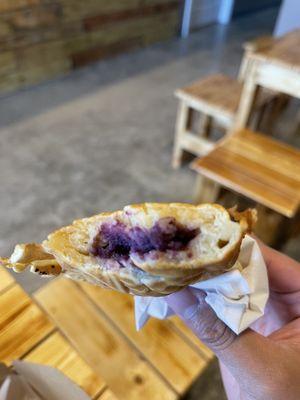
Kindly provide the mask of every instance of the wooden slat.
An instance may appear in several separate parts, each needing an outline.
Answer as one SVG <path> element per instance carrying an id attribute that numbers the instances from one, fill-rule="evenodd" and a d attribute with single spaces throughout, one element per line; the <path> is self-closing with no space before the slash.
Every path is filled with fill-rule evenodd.
<path id="1" fill-rule="evenodd" d="M 128 0 L 101 1 L 97 0 L 58 0 L 54 1 L 34 0 L 0 0 L 0 10 L 6 14 L 0 19 L 0 45 L 1 49 L 0 66 L 0 90 L 11 90 L 21 86 L 28 85 L 68 72 L 70 69 L 135 48 L 173 37 L 177 34 L 180 15 L 180 0 L 158 0 L 154 1 Z"/>
<path id="2" fill-rule="evenodd" d="M 0 13 L 12 11 L 23 7 L 28 7 L 36 5 L 40 3 L 42 1 L 40 0 L 13 0 L 15 1 L 9 0 L 1 0 L 0 3 Z"/>
<path id="3" fill-rule="evenodd" d="M 51 366 L 61 371 L 65 375 L 82 388 L 89 396 L 94 397 L 98 395 L 105 387 L 104 380 L 92 370 L 67 342 L 60 333 L 56 332 L 51 335 L 25 357 L 24 360 L 40 364 Z"/>
<path id="4" fill-rule="evenodd" d="M 48 319 L 31 300 L 19 286 L 15 285 L 2 294 L 0 300 L 0 359 L 2 362 L 9 363 L 14 359 L 18 358 L 31 349 L 36 343 L 47 335 L 54 328 Z"/>
<path id="5" fill-rule="evenodd" d="M 72 37 L 67 37 L 66 42 L 66 49 L 71 58 L 74 67 L 79 67 L 99 59 L 112 56 L 120 52 L 142 46 L 170 35 L 174 36 L 178 18 L 178 12 L 173 11 L 168 14 L 148 16 L 147 18 L 129 19 L 117 24 L 100 26 L 95 30 L 79 34 Z"/>
<path id="6" fill-rule="evenodd" d="M 157 374 L 143 358 L 129 345 L 127 341 L 107 320 L 96 308 L 80 288 L 72 281 L 57 279 L 47 285 L 35 294 L 36 300 L 49 314 L 78 352 L 93 369 L 98 374 L 103 377 L 113 392 L 122 400 L 152 399 L 163 400 L 176 399 L 177 395 Z"/>
<path id="7" fill-rule="evenodd" d="M 194 154 L 201 155 L 205 155 L 211 151 L 214 147 L 214 143 L 213 143 L 207 139 L 197 136 L 189 132 L 186 132 L 183 136 L 182 134 L 181 143 L 181 147 L 193 153 Z"/>
<path id="8" fill-rule="evenodd" d="M 114 43 L 105 44 L 101 44 L 84 50 L 80 52 L 72 54 L 71 58 L 74 69 L 75 68 L 81 67 L 90 63 L 98 60 L 116 55 L 122 52 L 127 51 L 136 47 L 140 45 L 140 39 L 137 37 L 133 38 L 128 38 L 118 41 Z"/>
<path id="9" fill-rule="evenodd" d="M 21 78 L 23 83 L 31 84 L 43 79 L 48 78 L 67 71 L 70 67 L 70 61 L 67 56 L 65 49 L 65 44 L 63 40 L 55 40 L 48 42 L 33 44 L 28 47 L 18 49 L 18 64 Z"/>
<path id="10" fill-rule="evenodd" d="M 144 18 L 155 15 L 168 13 L 174 9 L 178 10 L 179 0 L 172 0 L 168 2 L 161 4 L 156 4 L 148 5 L 140 4 L 136 7 L 101 13 L 97 15 L 85 18 L 83 23 L 85 30 L 90 31 L 98 29 L 103 27 L 103 25 L 108 24 L 121 22 L 132 19 Z"/>
<path id="11" fill-rule="evenodd" d="M 62 17 L 64 21 L 76 21 L 81 20 L 88 16 L 97 15 L 101 12 L 102 13 L 107 13 L 119 10 L 119 11 L 124 9 L 133 8 L 140 4 L 140 0 L 124 0 L 110 1 L 88 0 L 83 1 L 81 0 L 60 0 L 59 2 L 63 7 L 63 13 Z"/>
<path id="12" fill-rule="evenodd" d="M 29 13 L 23 10 L 17 10 L 9 16 L 8 15 L 7 20 L 14 31 L 22 30 L 24 34 L 34 29 L 44 28 L 48 28 L 55 25 L 60 22 L 61 7 L 57 2 L 53 2 L 46 4 L 41 4 L 40 6 L 32 8 Z"/>
<path id="13" fill-rule="evenodd" d="M 223 165 L 218 161 L 216 156 L 216 160 L 211 158 L 203 160 L 204 163 L 194 164 L 193 169 L 210 179 L 218 183 L 268 207 L 288 217 L 293 216 L 298 207 L 298 203 L 297 199 L 291 199 L 291 201 L 285 196 L 280 193 L 281 192 L 274 191 L 272 187 L 255 179 L 248 177 L 237 167 L 236 169 L 231 165 Z"/>
<path id="14" fill-rule="evenodd" d="M 170 322 L 183 336 L 197 348 L 199 352 L 203 354 L 205 358 L 209 361 L 214 358 L 214 353 L 205 345 L 201 342 L 198 338 L 184 323 L 179 317 L 175 316 L 171 318 Z"/>
<path id="15" fill-rule="evenodd" d="M 241 166 L 240 171 L 249 177 L 259 181 L 266 185 L 270 186 L 274 191 L 278 191 L 283 197 L 287 197 L 289 199 L 294 197 L 298 198 L 300 191 L 300 182 L 282 172 L 281 168 L 276 168 L 275 164 L 262 163 L 258 160 L 254 161 L 249 153 L 249 156 L 236 153 L 234 153 L 226 148 L 219 147 L 217 154 L 218 162 L 222 165 L 232 167 L 232 165 Z M 267 157 L 262 152 L 261 157 Z M 279 158 L 276 164 L 280 163 Z"/>
<path id="16" fill-rule="evenodd" d="M 249 140 L 245 137 L 235 134 L 230 142 L 230 148 L 226 146 L 230 152 L 236 155 L 242 156 L 253 162 L 257 163 L 262 167 L 266 167 L 270 170 L 283 175 L 293 190 L 300 190 L 300 177 L 298 172 L 300 169 L 300 160 L 299 151 L 295 150 L 290 147 L 285 151 L 285 147 L 281 147 L 281 143 L 275 147 L 274 139 L 270 144 L 270 140 L 265 142 L 263 140 L 261 144 L 257 142 L 253 143 L 251 139 Z M 269 150 L 266 156 L 266 147 Z"/>
<path id="17" fill-rule="evenodd" d="M 137 332 L 135 327 L 133 298 L 132 296 L 104 289 L 88 284 L 81 284 L 82 288 L 95 303 L 118 327 L 126 336 L 139 350 L 159 371 L 178 393 L 184 393 L 189 387 L 193 381 L 203 370 L 207 364 L 205 359 L 183 340 L 167 321 L 160 321 L 156 319 L 151 319 L 141 331 Z"/>
<path id="18" fill-rule="evenodd" d="M 2 291 L 14 283 L 14 280 L 10 273 L 3 268 L 5 267 L 0 267 L 0 292 Z"/>

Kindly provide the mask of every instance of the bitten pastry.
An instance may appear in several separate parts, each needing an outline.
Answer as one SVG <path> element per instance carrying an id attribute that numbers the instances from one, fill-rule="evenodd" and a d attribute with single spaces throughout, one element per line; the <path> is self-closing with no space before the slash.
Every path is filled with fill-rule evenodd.
<path id="1" fill-rule="evenodd" d="M 160 296 L 169 294 L 199 280 L 204 280 L 223 273 L 232 267 L 237 258 L 242 240 L 246 232 L 250 231 L 256 219 L 256 211 L 250 209 L 238 214 L 235 209 L 227 210 L 220 205 L 212 204 L 195 205 L 178 203 L 163 204 L 158 202 L 127 206 L 121 211 L 100 214 L 92 217 L 74 221 L 72 225 L 60 229 L 51 234 L 42 244 L 18 244 L 10 258 L 0 258 L 0 264 L 19 272 L 29 267 L 31 272 L 46 276 L 63 274 L 67 277 L 123 292 L 144 296 Z"/>

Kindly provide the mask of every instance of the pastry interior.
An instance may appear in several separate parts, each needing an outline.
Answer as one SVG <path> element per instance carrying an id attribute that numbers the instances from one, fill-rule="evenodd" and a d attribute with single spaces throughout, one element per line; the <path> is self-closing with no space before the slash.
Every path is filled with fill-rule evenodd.
<path id="1" fill-rule="evenodd" d="M 186 259 L 190 259 L 194 256 L 193 247 L 193 241 L 197 241 L 201 232 L 200 227 L 189 227 L 177 221 L 172 217 L 164 217 L 157 220 L 152 227 L 147 228 L 140 226 L 129 226 L 117 219 L 110 218 L 99 226 L 98 231 L 92 239 L 90 244 L 89 253 L 98 259 L 100 264 L 106 268 L 112 269 L 126 267 L 137 267 L 133 260 L 155 261 L 162 257 L 180 261 Z M 220 240 L 217 247 L 222 248 L 228 244 L 228 240 Z"/>

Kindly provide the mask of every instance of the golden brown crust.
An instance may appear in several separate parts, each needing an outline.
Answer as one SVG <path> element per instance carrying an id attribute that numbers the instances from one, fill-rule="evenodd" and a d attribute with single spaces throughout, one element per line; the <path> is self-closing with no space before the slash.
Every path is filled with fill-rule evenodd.
<path id="1" fill-rule="evenodd" d="M 250 214 L 240 214 L 239 222 L 240 230 L 238 236 L 232 246 L 224 253 L 220 259 L 214 259 L 214 262 L 204 263 L 199 259 L 189 261 L 185 260 L 181 263 L 163 259 L 154 261 L 153 264 L 134 262 L 140 268 L 127 268 L 111 269 L 101 268 L 98 260 L 89 255 L 90 237 L 97 233 L 101 224 L 104 220 L 117 218 L 128 223 L 138 223 L 145 227 L 151 227 L 156 219 L 171 216 L 180 222 L 185 223 L 195 221 L 195 213 L 199 213 L 199 210 L 208 207 L 214 211 L 220 212 L 224 220 L 230 220 L 230 216 L 223 207 L 216 205 L 204 205 L 198 206 L 177 203 L 169 204 L 150 204 L 146 203 L 125 207 L 124 211 L 102 214 L 74 222 L 71 226 L 62 229 L 48 236 L 48 240 L 43 243 L 45 249 L 53 254 L 63 267 L 64 273 L 73 279 L 85 280 L 94 284 L 134 294 L 158 296 L 168 294 L 196 281 L 207 279 L 227 271 L 234 263 L 238 255 L 241 242 L 246 231 L 252 223 Z M 206 222 L 213 217 L 204 209 Z"/>
<path id="2" fill-rule="evenodd" d="M 237 211 L 237 206 L 235 206 L 229 209 L 228 210 L 228 211 L 233 220 L 242 224 L 244 224 L 244 228 L 245 232 L 251 233 L 257 221 L 257 210 L 255 209 L 249 209 L 249 208 L 241 212 Z"/>
<path id="3" fill-rule="evenodd" d="M 88 218 L 75 221 L 72 225 L 60 229 L 49 235 L 47 240 L 41 245 L 31 244 L 16 246 L 16 250 L 10 258 L 0 260 L 1 265 L 14 268 L 18 273 L 29 265 L 31 271 L 45 275 L 57 275 L 62 272 L 65 276 L 72 279 L 86 281 L 93 284 L 132 294 L 158 296 L 166 295 L 181 289 L 186 285 L 215 276 L 227 271 L 236 261 L 244 234 L 251 228 L 255 219 L 255 214 L 252 210 L 240 213 L 235 210 L 227 211 L 219 205 L 196 205 L 176 203 L 167 204 L 157 203 L 147 203 L 124 207 L 123 211 L 104 213 Z M 91 240 L 98 231 L 102 221 L 109 219 L 119 219 L 130 226 L 141 226 L 145 228 L 151 228 L 157 219 L 173 216 L 179 223 L 192 227 L 205 226 L 208 231 L 215 229 L 217 223 L 228 228 L 224 229 L 225 240 L 225 247 L 220 246 L 215 256 L 207 257 L 200 252 L 198 257 L 198 242 L 195 242 L 194 257 L 190 259 L 175 260 L 162 254 L 160 258 L 151 261 L 134 259 L 134 264 L 117 268 L 106 268 L 98 258 L 92 256 L 89 252 Z M 204 231 L 202 240 L 206 240 Z M 200 248 L 207 244 L 202 242 Z M 233 217 L 235 222 L 231 221 Z"/>
<path id="4" fill-rule="evenodd" d="M 37 274 L 47 276 L 55 276 L 61 274 L 61 267 L 57 261 L 55 260 L 54 256 L 46 252 L 42 246 L 42 245 L 34 243 L 29 243 L 25 244 L 20 244 L 16 245 L 13 253 L 10 258 L 0 258 L 0 265 L 1 265 L 7 268 L 12 268 L 16 272 L 21 272 L 30 266 L 30 271 Z"/>

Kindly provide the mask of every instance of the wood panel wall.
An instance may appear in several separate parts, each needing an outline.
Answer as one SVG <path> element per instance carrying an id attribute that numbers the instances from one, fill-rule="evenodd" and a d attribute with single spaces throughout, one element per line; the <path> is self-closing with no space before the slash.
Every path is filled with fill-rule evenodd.
<path id="1" fill-rule="evenodd" d="M 48 79 L 103 58 L 109 57 L 121 52 L 171 38 L 177 34 L 179 21 L 179 12 L 182 0 L 0 0 L 0 91 L 8 91 Z"/>

